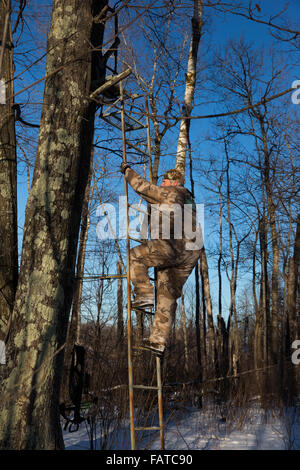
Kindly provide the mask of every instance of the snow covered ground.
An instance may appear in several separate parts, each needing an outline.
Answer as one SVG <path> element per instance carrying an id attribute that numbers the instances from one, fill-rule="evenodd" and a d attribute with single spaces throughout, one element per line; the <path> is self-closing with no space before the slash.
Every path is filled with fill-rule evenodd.
<path id="1" fill-rule="evenodd" d="M 226 423 L 212 410 L 201 411 L 194 408 L 186 408 L 172 412 L 166 417 L 165 450 L 293 450 L 300 449 L 300 412 L 295 409 L 287 410 L 283 413 L 273 411 L 266 414 L 256 406 L 247 409 L 247 413 L 240 413 L 240 417 L 236 416 Z M 90 426 L 84 421 L 77 432 L 71 433 L 64 431 L 64 442 L 67 450 L 90 450 L 91 434 Z M 112 422 L 107 435 L 107 443 L 105 448 L 109 450 L 130 450 L 130 440 L 129 425 L 127 421 L 122 428 L 118 425 L 114 431 Z M 160 439 L 157 431 L 136 433 L 137 448 L 155 450 L 160 449 Z M 104 423 L 99 422 L 93 440 L 94 449 L 101 449 L 104 437 Z"/>

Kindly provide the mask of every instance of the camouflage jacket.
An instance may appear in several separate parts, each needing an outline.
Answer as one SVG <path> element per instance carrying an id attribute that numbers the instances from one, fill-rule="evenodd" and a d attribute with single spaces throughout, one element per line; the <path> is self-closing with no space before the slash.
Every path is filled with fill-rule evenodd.
<path id="1" fill-rule="evenodd" d="M 180 246 L 184 249 L 187 242 L 195 241 L 199 237 L 195 237 L 195 232 L 201 228 L 196 225 L 196 206 L 191 192 L 182 185 L 172 186 L 157 186 L 149 182 L 138 174 L 132 169 L 128 168 L 125 173 L 126 180 L 136 193 L 150 204 L 150 214 L 151 239 L 163 239 L 172 241 L 176 241 L 176 245 Z"/>

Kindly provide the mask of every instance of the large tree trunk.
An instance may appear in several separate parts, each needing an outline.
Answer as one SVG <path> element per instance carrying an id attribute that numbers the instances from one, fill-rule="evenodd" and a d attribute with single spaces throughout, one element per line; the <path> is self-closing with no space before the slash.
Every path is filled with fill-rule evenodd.
<path id="1" fill-rule="evenodd" d="M 98 44 L 103 40 L 104 24 L 93 25 L 93 19 L 103 8 L 108 1 L 54 0 L 51 27 L 48 40 L 47 74 L 53 73 L 46 81 L 37 155 L 33 181 L 26 209 L 20 277 L 14 306 L 12 327 L 7 351 L 8 361 L 1 390 L 0 409 L 0 448 L 5 449 L 49 449 L 64 448 L 59 419 L 58 402 L 63 360 L 63 351 L 72 296 L 75 260 L 83 198 L 89 174 L 95 106 L 89 99 L 91 71 L 91 43 L 96 36 Z"/>
<path id="2" fill-rule="evenodd" d="M 6 2 L 0 1 L 0 8 L 0 80 L 2 80 L 2 90 L 5 89 L 3 93 L 4 102 L 0 104 L 0 340 L 7 340 L 17 284 L 18 272 L 17 220 L 17 196 L 16 173 L 16 144 L 14 111 L 13 107 L 14 101 L 12 97 L 14 93 L 13 84 L 13 47 L 10 23 L 10 11 L 9 6 L 10 2 Z"/>
<path id="3" fill-rule="evenodd" d="M 176 168 L 184 173 L 185 167 L 186 153 L 188 142 L 190 123 L 190 119 L 185 118 L 190 115 L 192 110 L 195 88 L 198 49 L 202 31 L 202 13 L 203 7 L 202 0 L 194 0 L 194 11 L 192 21 L 192 35 L 189 52 L 185 86 L 184 105 L 183 103 L 182 114 L 183 116 L 181 120 L 177 147 Z"/>

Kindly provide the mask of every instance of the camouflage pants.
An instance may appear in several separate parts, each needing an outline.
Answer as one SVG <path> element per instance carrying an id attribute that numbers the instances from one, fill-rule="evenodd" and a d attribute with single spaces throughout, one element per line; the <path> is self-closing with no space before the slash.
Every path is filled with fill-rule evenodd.
<path id="1" fill-rule="evenodd" d="M 148 275 L 148 269 L 151 267 L 157 267 L 157 296 L 156 309 L 153 323 L 150 333 L 150 341 L 165 345 L 168 338 L 174 320 L 177 304 L 176 300 L 181 296 L 183 286 L 191 273 L 200 255 L 200 250 L 182 250 L 182 242 L 180 245 L 181 249 L 176 249 L 176 241 L 173 245 L 165 240 L 153 240 L 132 249 L 130 253 L 130 271 L 135 297 L 140 296 L 153 297 L 153 286 L 150 281 Z"/>

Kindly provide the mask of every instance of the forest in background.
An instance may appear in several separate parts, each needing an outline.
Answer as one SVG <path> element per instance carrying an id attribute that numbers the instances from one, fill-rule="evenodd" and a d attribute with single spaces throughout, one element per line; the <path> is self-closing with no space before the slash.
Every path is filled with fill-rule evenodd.
<path id="1" fill-rule="evenodd" d="M 129 96 L 124 102 L 130 116 L 149 124 L 151 135 L 151 155 L 149 159 L 145 129 L 128 133 L 128 160 L 137 171 L 159 185 L 164 171 L 175 166 L 185 167 L 186 185 L 194 194 L 197 203 L 204 204 L 205 243 L 197 266 L 184 290 L 163 364 L 165 410 L 168 403 L 168 387 L 178 390 L 181 401 L 190 400 L 199 407 L 212 397 L 229 409 L 233 402 L 240 408 L 250 398 L 259 395 L 263 407 L 292 404 L 299 395 L 299 368 L 292 357 L 299 334 L 299 117 L 298 113 L 299 39 L 296 17 L 300 13 L 295 2 L 278 4 L 241 1 L 147 2 L 138 6 L 129 1 L 108 5 L 106 1 L 89 0 L 83 6 L 74 0 L 42 2 L 0 0 L 0 36 L 6 39 L 6 48 L 1 47 L 0 68 L 8 99 L 1 106 L 0 230 L 1 242 L 0 285 L 0 339 L 6 342 L 7 364 L 1 367 L 0 440 L 2 448 L 63 448 L 58 411 L 60 400 L 68 401 L 68 375 L 73 345 L 78 342 L 86 347 L 86 399 L 95 398 L 95 417 L 105 409 L 107 421 L 117 407 L 121 418 L 127 414 L 126 297 L 122 280 L 101 280 L 96 277 L 124 272 L 125 241 L 99 240 L 96 231 L 102 204 L 113 203 L 117 209 L 119 197 L 123 195 L 123 184 L 119 169 L 122 158 L 122 134 L 102 118 L 103 107 L 92 94 L 98 58 L 108 56 L 106 78 L 131 68 L 131 75 L 122 82 Z M 135 355 L 134 362 L 137 384 L 153 377 L 153 363 L 145 353 Z M 136 316 L 134 336 L 139 343 L 149 326 L 147 318 Z M 141 394 L 135 403 L 142 415 L 154 407 L 153 398 Z"/>

